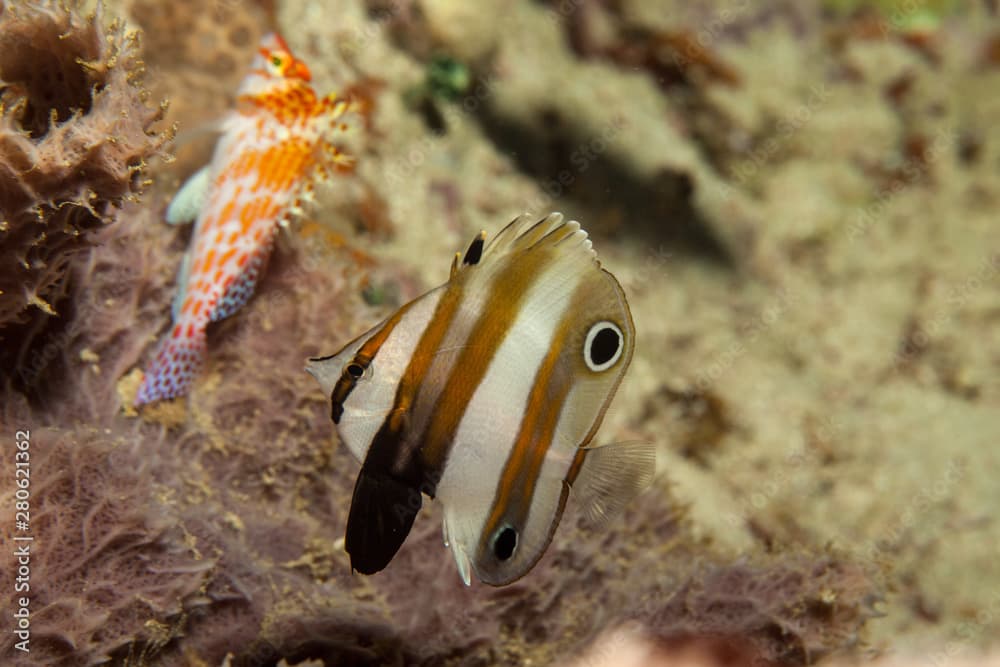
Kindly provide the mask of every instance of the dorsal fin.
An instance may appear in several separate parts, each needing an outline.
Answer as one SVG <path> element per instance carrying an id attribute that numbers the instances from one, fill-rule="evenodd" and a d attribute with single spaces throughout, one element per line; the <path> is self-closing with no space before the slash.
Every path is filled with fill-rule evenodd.
<path id="1" fill-rule="evenodd" d="M 453 259 L 449 277 L 450 278 L 454 277 L 460 268 L 467 265 L 476 265 L 481 259 L 486 237 L 486 231 L 481 231 L 472 241 L 464 256 L 460 253 L 456 253 Z"/>
<path id="2" fill-rule="evenodd" d="M 558 212 L 553 212 L 532 224 L 530 215 L 522 214 L 502 229 L 486 247 L 483 253 L 484 258 L 495 258 L 500 255 L 518 252 L 546 243 L 555 245 L 575 238 L 583 243 L 589 255 L 596 258 L 596 254 L 592 249 L 586 234 L 576 221 L 563 222 L 564 216 Z"/>
<path id="3" fill-rule="evenodd" d="M 485 243 L 485 237 L 482 233 L 471 242 L 464 259 L 460 260 L 461 255 L 457 255 L 452 266 L 451 277 L 469 271 L 484 278 L 498 271 L 512 259 L 535 250 L 553 252 L 553 259 L 576 261 L 590 261 L 599 265 L 587 234 L 576 221 L 564 221 L 562 213 L 554 212 L 534 222 L 530 216 L 524 214 L 516 218 L 499 232 L 489 243 Z"/>
<path id="4" fill-rule="evenodd" d="M 483 230 L 477 235 L 471 243 L 462 261 L 463 264 L 468 265 L 475 265 L 480 261 L 483 252 L 486 236 L 486 232 Z"/>

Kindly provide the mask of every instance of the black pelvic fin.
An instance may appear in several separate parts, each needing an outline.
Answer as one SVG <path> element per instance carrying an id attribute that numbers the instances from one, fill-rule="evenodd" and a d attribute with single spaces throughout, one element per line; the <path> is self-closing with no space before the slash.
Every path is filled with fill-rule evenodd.
<path id="1" fill-rule="evenodd" d="M 422 506 L 422 497 L 419 489 L 400 481 L 381 471 L 367 470 L 363 467 L 356 482 L 346 532 L 345 547 L 350 556 L 352 569 L 366 575 L 373 574 L 385 568 L 397 552 L 410 531 L 416 515 Z"/>

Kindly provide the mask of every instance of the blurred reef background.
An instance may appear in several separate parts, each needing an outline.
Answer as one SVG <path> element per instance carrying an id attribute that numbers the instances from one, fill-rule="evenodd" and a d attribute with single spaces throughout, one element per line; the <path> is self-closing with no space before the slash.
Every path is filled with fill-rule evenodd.
<path id="1" fill-rule="evenodd" d="M 8 442 L 17 428 L 32 430 L 32 653 L 15 654 L 9 613 L 0 620 L 0 660 L 5 664 L 243 665 L 624 663 L 624 637 L 641 639 L 647 665 L 694 646 L 708 663 L 805 664 L 826 658 L 863 661 L 877 654 L 940 661 L 989 650 L 1000 634 L 1000 98 L 1000 22 L 996 2 L 567 0 L 466 3 L 449 0 L 111 0 L 101 7 L 0 0 L 0 416 Z M 431 504 L 389 569 L 373 577 L 352 576 L 341 538 L 358 465 L 335 438 L 327 401 L 303 369 L 305 357 L 331 352 L 406 301 L 446 280 L 451 259 L 482 228 L 492 234 L 519 213 L 553 211 L 579 219 L 630 298 L 638 335 L 635 359 L 600 436 L 602 440 L 653 439 L 659 446 L 657 482 L 604 532 L 587 532 L 570 509 L 544 559 L 526 578 L 504 589 L 463 585 L 441 540 L 439 511 Z M 168 323 L 176 272 L 191 231 L 161 222 L 170 195 L 212 155 L 211 123 L 228 109 L 261 33 L 277 28 L 310 67 L 320 93 L 365 81 L 376 92 L 374 117 L 350 142 L 358 173 L 318 188 L 317 203 L 282 239 L 252 302 L 209 331 L 209 363 L 189 398 L 133 410 L 139 372 Z M 13 609 L 13 456 L 0 458 L 1 607 Z"/>

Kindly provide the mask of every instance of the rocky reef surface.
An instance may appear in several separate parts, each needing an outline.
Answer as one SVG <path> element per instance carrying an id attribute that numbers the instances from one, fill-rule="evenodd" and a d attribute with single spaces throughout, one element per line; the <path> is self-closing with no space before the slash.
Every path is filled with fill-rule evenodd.
<path id="1" fill-rule="evenodd" d="M 158 126 L 158 106 L 125 106 L 128 126 L 93 147 L 106 169 L 77 168 L 68 201 L 87 189 L 99 193 L 64 260 L 2 264 L 3 299 L 58 265 L 58 289 L 29 291 L 3 323 L 2 424 L 32 432 L 32 654 L 15 654 L 9 616 L 1 622 L 0 659 L 39 665 L 494 664 L 600 663 L 634 636 L 664 652 L 698 649 L 713 663 L 805 664 L 833 654 L 856 659 L 874 651 L 951 656 L 987 648 L 1000 629 L 1000 569 L 995 558 L 1000 384 L 1000 130 L 1000 24 L 987 6 L 914 11 L 808 3 L 528 2 L 469 5 L 441 0 L 250 3 L 126 0 L 104 10 L 140 29 L 146 86 L 172 104 Z M 639 337 L 633 365 L 602 431 L 603 440 L 650 438 L 659 444 L 657 481 L 604 532 L 587 531 L 570 511 L 545 557 L 526 578 L 506 588 L 463 587 L 440 537 L 440 513 L 432 502 L 390 568 L 373 577 L 352 576 L 341 538 L 358 465 L 334 436 L 326 401 L 302 369 L 305 357 L 333 350 L 420 292 L 445 280 L 451 256 L 482 228 L 492 232 L 524 211 L 560 210 L 581 221 L 629 295 Z M 191 232 L 161 224 L 168 196 L 211 152 L 210 122 L 226 109 L 259 34 L 278 26 L 326 92 L 364 80 L 380 91 L 371 125 L 354 138 L 358 174 L 318 189 L 316 206 L 282 239 L 255 297 L 240 313 L 209 330 L 209 364 L 189 398 L 132 409 L 140 369 L 168 322 L 176 269 Z M 7 2 L 0 22 L 38 30 L 46 57 L 86 72 L 75 40 L 55 40 L 71 24 L 105 46 L 129 33 L 103 30 L 103 16 Z M 49 133 L 93 127 L 101 95 L 132 95 L 133 76 L 123 55 L 75 92 L 96 102 L 68 105 Z M 0 144 L 0 166 L 14 182 L 30 173 L 6 147 L 45 144 L 25 127 Z M 13 354 L 33 293 L 58 315 Z M 0 66 L 5 115 L 24 97 L 9 66 Z M 13 460 L 0 460 L 0 505 L 13 507 Z M 14 558 L 4 549 L 0 601 L 12 608 Z M 180 129 L 172 163 L 152 162 L 173 122 Z M 13 217 L 58 197 L 40 189 L 3 216 Z M 152 178 L 141 199 L 127 196 Z"/>

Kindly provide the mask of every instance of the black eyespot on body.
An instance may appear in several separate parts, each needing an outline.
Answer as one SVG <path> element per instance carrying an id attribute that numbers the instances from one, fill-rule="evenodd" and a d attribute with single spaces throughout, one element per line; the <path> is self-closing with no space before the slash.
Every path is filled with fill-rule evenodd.
<path id="1" fill-rule="evenodd" d="M 363 376 L 365 369 L 361 364 L 355 363 L 351 363 L 346 367 L 346 371 L 349 376 L 355 379 L 359 379 Z"/>
<path id="2" fill-rule="evenodd" d="M 517 531 L 513 528 L 508 526 L 503 528 L 498 532 L 493 541 L 493 552 L 495 557 L 501 561 L 505 561 L 511 558 L 517 546 L 518 536 Z"/>
<path id="3" fill-rule="evenodd" d="M 615 364 L 620 357 L 624 346 L 623 334 L 618 326 L 609 321 L 601 321 L 591 326 L 586 336 L 584 344 L 584 359 L 589 369 L 598 372 L 608 369 Z"/>

